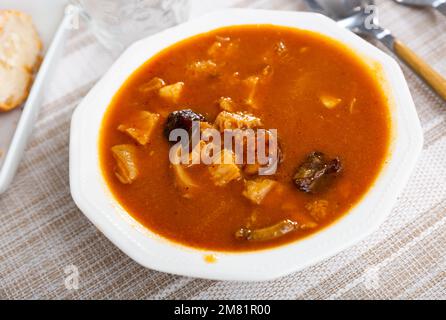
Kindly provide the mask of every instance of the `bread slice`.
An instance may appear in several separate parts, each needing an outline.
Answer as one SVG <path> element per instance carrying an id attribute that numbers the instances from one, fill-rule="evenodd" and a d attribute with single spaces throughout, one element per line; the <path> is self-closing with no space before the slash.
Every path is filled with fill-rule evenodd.
<path id="1" fill-rule="evenodd" d="M 41 60 L 42 43 L 29 15 L 18 11 L 8 10 L 0 10 L 0 111 L 8 111 L 22 104 L 27 97 L 34 73 L 38 67 Z"/>

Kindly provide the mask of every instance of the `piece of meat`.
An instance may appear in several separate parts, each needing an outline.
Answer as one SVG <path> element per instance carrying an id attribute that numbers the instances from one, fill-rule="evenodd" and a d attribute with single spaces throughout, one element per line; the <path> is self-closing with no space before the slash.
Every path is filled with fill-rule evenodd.
<path id="1" fill-rule="evenodd" d="M 173 151 L 176 157 L 175 161 L 172 161 L 170 166 L 173 170 L 175 183 L 175 187 L 181 192 L 183 197 L 188 198 L 192 198 L 193 192 L 196 190 L 198 186 L 192 179 L 186 171 L 186 166 L 181 163 L 180 160 L 181 154 L 181 150 L 182 146 L 180 145 Z M 189 154 L 189 158 L 193 155 Z M 193 159 L 188 159 L 191 160 Z M 191 165 L 186 165 L 189 166 Z"/>
<path id="2" fill-rule="evenodd" d="M 319 98 L 323 105 L 328 109 L 332 109 L 339 105 L 342 101 L 342 99 L 329 95 L 321 95 Z"/>
<path id="3" fill-rule="evenodd" d="M 254 175 L 258 174 L 263 175 L 274 175 L 279 165 L 283 160 L 283 153 L 279 144 L 276 134 L 268 130 L 263 131 L 257 130 L 255 137 L 255 143 L 250 143 L 245 139 L 243 135 L 235 135 L 235 144 L 243 144 L 244 155 L 250 153 L 255 155 L 255 159 L 254 162 L 248 162 L 247 156 L 244 157 L 243 168 L 243 172 L 248 175 Z M 264 148 L 259 148 L 259 147 L 264 144 Z"/>
<path id="4" fill-rule="evenodd" d="M 258 163 L 254 163 L 252 164 L 244 164 L 243 166 L 243 170 L 244 174 L 249 175 L 247 176 L 258 175 L 259 173 L 259 169 L 260 171 L 261 165 Z"/>
<path id="5" fill-rule="evenodd" d="M 148 93 L 153 92 L 160 89 L 166 85 L 166 84 L 163 79 L 162 79 L 158 77 L 154 77 L 149 81 L 148 82 L 143 84 L 139 87 L 139 91 L 143 92 L 144 93 Z"/>
<path id="6" fill-rule="evenodd" d="M 235 160 L 235 156 L 233 152 L 224 148 L 221 152 L 214 156 L 215 162 L 208 167 L 208 169 L 212 179 L 217 186 L 223 186 L 227 185 L 231 181 L 240 179 L 241 175 L 240 168 L 236 165 Z"/>
<path id="7" fill-rule="evenodd" d="M 283 41 L 279 41 L 279 42 L 275 44 L 274 49 L 275 53 L 280 57 L 286 55 L 288 53 L 288 49 Z"/>
<path id="8" fill-rule="evenodd" d="M 201 140 L 194 146 L 191 146 L 192 148 L 191 152 L 189 154 L 189 158 L 188 165 L 189 167 L 194 165 L 196 164 L 200 164 L 201 162 L 201 153 L 202 151 L 206 146 L 207 145 L 205 141 Z"/>
<path id="9" fill-rule="evenodd" d="M 208 55 L 215 61 L 222 64 L 226 63 L 226 59 L 237 54 L 240 49 L 240 39 L 233 39 L 226 37 L 217 36 L 215 42 L 211 45 L 207 51 Z"/>
<path id="10" fill-rule="evenodd" d="M 136 162 L 136 147 L 133 145 L 123 144 L 125 145 L 117 145 L 112 147 L 111 149 L 113 156 L 116 161 L 116 165 L 115 174 L 121 183 L 125 184 L 129 184 L 133 183 L 136 179 L 139 173 Z"/>
<path id="11" fill-rule="evenodd" d="M 256 107 L 256 103 L 255 98 L 258 88 L 260 81 L 260 77 L 258 76 L 249 76 L 249 77 L 242 81 L 247 90 L 247 96 L 245 100 L 245 103 L 250 106 L 255 108 Z"/>
<path id="12" fill-rule="evenodd" d="M 259 205 L 270 191 L 272 190 L 277 183 L 276 181 L 268 179 L 261 179 L 259 178 L 254 180 L 249 180 L 245 182 L 245 186 L 242 194 L 253 203 Z"/>
<path id="13" fill-rule="evenodd" d="M 218 104 L 221 110 L 227 111 L 230 112 L 234 111 L 235 107 L 235 102 L 229 97 L 220 97 L 219 101 L 218 99 Z"/>
<path id="14" fill-rule="evenodd" d="M 236 239 L 252 241 L 266 241 L 275 239 L 283 236 L 289 233 L 298 229 L 298 223 L 289 219 L 285 219 L 271 226 L 265 228 L 259 229 L 242 228 L 236 231 L 235 235 Z"/>
<path id="15" fill-rule="evenodd" d="M 319 221 L 324 220 L 327 216 L 328 212 L 329 202 L 328 201 L 323 199 L 319 199 L 306 204 L 305 207 L 307 209 L 314 220 Z"/>
<path id="16" fill-rule="evenodd" d="M 27 97 L 34 73 L 41 61 L 41 56 L 42 44 L 38 34 L 29 15 L 18 11 L 10 10 L 0 10 L 0 111 L 8 111 L 22 104 Z"/>
<path id="17" fill-rule="evenodd" d="M 180 164 L 172 164 L 172 167 L 175 174 L 175 179 L 176 187 L 180 189 L 183 193 L 183 196 L 187 197 L 190 196 L 190 193 L 194 188 L 199 187 L 192 180 L 190 176 L 186 173 L 185 168 Z"/>
<path id="18" fill-rule="evenodd" d="M 293 178 L 294 183 L 299 190 L 308 193 L 315 193 L 321 191 L 329 182 L 337 174 L 342 170 L 341 162 L 338 157 L 329 161 L 324 154 L 320 152 L 312 152 L 298 169 Z"/>
<path id="19" fill-rule="evenodd" d="M 150 140 L 151 135 L 155 127 L 158 123 L 160 119 L 160 115 L 146 111 L 140 111 L 132 117 L 130 119 L 127 123 L 122 124 L 118 126 L 118 130 L 127 134 L 131 137 L 135 139 L 138 143 L 142 145 L 146 145 Z"/>
<path id="20" fill-rule="evenodd" d="M 235 112 L 221 111 L 217 116 L 214 123 L 217 128 L 222 132 L 226 129 L 250 129 L 260 127 L 263 125 L 261 120 L 253 115 L 245 112 Z"/>
<path id="21" fill-rule="evenodd" d="M 172 103 L 178 103 L 179 100 L 184 87 L 184 83 L 182 82 L 177 82 L 177 83 L 165 86 L 160 89 L 159 90 L 159 96 L 167 101 L 171 102 Z"/>
<path id="22" fill-rule="evenodd" d="M 198 121 L 202 122 L 206 121 L 204 116 L 193 111 L 189 109 L 184 109 L 186 110 L 181 110 L 170 113 L 167 119 L 164 130 L 164 134 L 166 138 L 169 138 L 170 132 L 176 129 L 184 129 L 190 133 L 192 128 L 193 121 Z"/>
<path id="23" fill-rule="evenodd" d="M 211 60 L 200 60 L 188 65 L 188 71 L 192 73 L 195 77 L 200 75 L 203 76 L 214 77 L 218 75 L 218 68 L 216 63 Z"/>

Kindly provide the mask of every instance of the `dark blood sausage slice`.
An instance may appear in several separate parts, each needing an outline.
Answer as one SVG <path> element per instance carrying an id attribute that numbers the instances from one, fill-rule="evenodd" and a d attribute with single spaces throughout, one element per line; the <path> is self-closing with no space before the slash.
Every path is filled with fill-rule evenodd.
<path id="1" fill-rule="evenodd" d="M 306 159 L 298 169 L 293 178 L 294 183 L 300 191 L 308 193 L 314 193 L 320 191 L 336 174 L 340 172 L 342 168 L 341 161 L 337 158 L 330 160 L 326 159 L 326 156 L 321 152 L 313 152 L 308 155 Z"/>
<path id="2" fill-rule="evenodd" d="M 186 110 L 181 110 L 170 113 L 167 119 L 164 130 L 164 134 L 167 139 L 169 139 L 170 132 L 176 129 L 182 129 L 187 130 L 190 134 L 191 130 L 193 121 L 206 121 L 204 116 L 193 111 L 189 109 L 184 109 Z"/>

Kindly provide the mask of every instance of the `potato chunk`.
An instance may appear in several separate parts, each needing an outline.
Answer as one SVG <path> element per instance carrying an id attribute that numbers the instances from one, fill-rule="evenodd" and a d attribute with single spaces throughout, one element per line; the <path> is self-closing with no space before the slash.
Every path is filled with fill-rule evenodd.
<path id="1" fill-rule="evenodd" d="M 177 82 L 177 83 L 165 86 L 160 89 L 159 92 L 160 97 L 161 97 L 166 100 L 173 103 L 177 103 L 179 100 L 184 87 L 184 83 L 182 82 Z"/>
<path id="2" fill-rule="evenodd" d="M 131 137 L 135 139 L 138 143 L 142 145 L 146 145 L 150 140 L 151 135 L 155 127 L 160 119 L 160 115 L 146 111 L 139 111 L 135 116 L 131 118 L 129 122 L 118 126 L 118 130 L 127 134 Z"/>
<path id="3" fill-rule="evenodd" d="M 255 180 L 250 180 L 245 182 L 245 187 L 243 193 L 243 195 L 255 204 L 260 204 L 266 196 L 273 188 L 277 183 L 276 181 L 268 179 L 257 179 Z"/>
<path id="4" fill-rule="evenodd" d="M 126 184 L 130 184 L 134 182 L 137 177 L 139 173 L 136 163 L 136 147 L 132 145 L 125 144 L 123 145 L 117 145 L 111 148 L 113 156 L 116 161 L 116 165 L 115 174 L 121 183 Z"/>
<path id="5" fill-rule="evenodd" d="M 222 132 L 226 129 L 247 129 L 259 127 L 263 125 L 261 120 L 253 115 L 248 113 L 241 112 L 231 113 L 233 112 L 221 111 L 217 116 L 215 120 L 215 124 L 218 129 Z"/>
<path id="6" fill-rule="evenodd" d="M 215 163 L 209 166 L 208 169 L 212 179 L 217 186 L 223 186 L 234 180 L 238 180 L 241 176 L 240 168 L 236 165 L 235 160 L 235 156 L 233 152 L 224 148 L 223 150 L 216 155 L 214 159 L 220 160 L 220 163 Z"/>

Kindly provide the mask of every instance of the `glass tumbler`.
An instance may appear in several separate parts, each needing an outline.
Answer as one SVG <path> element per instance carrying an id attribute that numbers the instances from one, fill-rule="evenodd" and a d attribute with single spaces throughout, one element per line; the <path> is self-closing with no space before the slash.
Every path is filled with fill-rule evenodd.
<path id="1" fill-rule="evenodd" d="M 190 8 L 190 0 L 71 0 L 71 3 L 75 5 L 79 8 L 80 15 L 87 20 L 90 27 L 95 35 L 102 44 L 111 51 L 116 54 L 120 53 L 129 45 L 135 41 L 187 20 L 189 16 Z"/>

